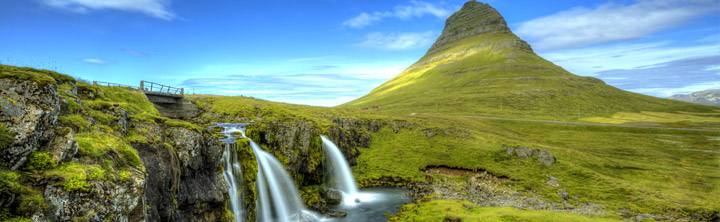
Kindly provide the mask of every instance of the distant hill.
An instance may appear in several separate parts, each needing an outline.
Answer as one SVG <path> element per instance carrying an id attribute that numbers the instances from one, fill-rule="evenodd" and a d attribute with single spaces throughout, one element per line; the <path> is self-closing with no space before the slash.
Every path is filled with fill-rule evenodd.
<path id="1" fill-rule="evenodd" d="M 529 116 L 556 119 L 569 119 L 587 116 L 608 115 L 622 111 L 630 112 L 647 111 L 704 111 L 710 108 L 628 92 L 608 85 L 596 78 L 577 76 L 535 54 L 531 46 L 513 33 L 508 27 L 503 17 L 493 8 L 487 4 L 472 1 L 466 3 L 461 9 L 448 18 L 442 34 L 422 58 L 390 81 L 384 83 L 365 96 L 341 106 L 368 109 L 373 109 L 394 113 L 430 112 L 447 114 L 458 113 L 479 113 L 495 115 Z"/>
<path id="2" fill-rule="evenodd" d="M 677 94 L 670 97 L 671 99 L 689 102 L 700 104 L 709 105 L 720 106 L 720 89 L 709 89 L 711 90 L 706 90 L 695 92 L 688 94 Z"/>

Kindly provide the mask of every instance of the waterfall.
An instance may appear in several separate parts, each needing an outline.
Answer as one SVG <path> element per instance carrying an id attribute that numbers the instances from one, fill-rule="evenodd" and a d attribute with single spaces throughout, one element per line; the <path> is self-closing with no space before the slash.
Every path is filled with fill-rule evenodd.
<path id="1" fill-rule="evenodd" d="M 264 151 L 254 142 L 250 140 L 250 144 L 255 154 L 258 164 L 257 184 L 259 196 L 257 208 L 258 221 L 319 221 L 320 219 L 317 214 L 307 209 L 304 204 L 293 181 L 278 160 L 270 154 Z"/>
<path id="2" fill-rule="evenodd" d="M 358 193 L 358 189 L 356 185 L 351 171 L 349 165 L 346 160 L 342 153 L 334 143 L 325 136 L 321 136 L 322 141 L 322 145 L 325 152 L 330 163 L 330 167 L 332 168 L 332 184 L 337 189 L 347 196 L 353 196 Z"/>
<path id="3" fill-rule="evenodd" d="M 234 133 L 241 133 L 241 136 L 244 137 L 244 124 L 218 124 L 219 127 L 223 127 L 224 129 L 223 133 L 226 138 L 222 140 L 225 144 L 225 148 L 223 153 L 224 169 L 224 173 L 223 171 L 224 178 L 228 184 L 228 188 L 232 211 L 235 218 L 235 222 L 242 222 L 244 217 L 244 209 L 242 201 L 243 200 L 242 189 L 242 172 L 235 148 L 236 146 Z"/>

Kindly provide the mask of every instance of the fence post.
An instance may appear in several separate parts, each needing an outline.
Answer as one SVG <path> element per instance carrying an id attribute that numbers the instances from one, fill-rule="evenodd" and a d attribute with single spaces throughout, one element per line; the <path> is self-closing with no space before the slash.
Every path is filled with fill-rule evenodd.
<path id="1" fill-rule="evenodd" d="M 184 95 L 184 88 L 180 88 L 180 94 L 181 96 Z"/>
<path id="2" fill-rule="evenodd" d="M 145 91 L 144 84 L 144 80 L 141 80 L 140 83 L 140 90 Z"/>

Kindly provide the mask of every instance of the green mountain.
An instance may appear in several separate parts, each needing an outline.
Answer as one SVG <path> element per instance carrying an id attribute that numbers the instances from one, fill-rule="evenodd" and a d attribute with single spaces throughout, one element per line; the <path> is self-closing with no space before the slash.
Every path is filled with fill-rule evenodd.
<path id="1" fill-rule="evenodd" d="M 445 113 L 479 113 L 495 115 L 526 115 L 562 119 L 595 115 L 609 115 L 620 111 L 633 112 L 642 111 L 707 110 L 707 107 L 695 106 L 683 103 L 627 92 L 608 85 L 596 78 L 577 76 L 535 54 L 531 47 L 510 30 L 502 16 L 493 8 L 487 4 L 469 1 L 460 10 L 448 18 L 442 34 L 421 59 L 394 78 L 371 91 L 368 95 L 343 105 L 343 107 L 353 107 L 403 113 L 424 112 Z"/>

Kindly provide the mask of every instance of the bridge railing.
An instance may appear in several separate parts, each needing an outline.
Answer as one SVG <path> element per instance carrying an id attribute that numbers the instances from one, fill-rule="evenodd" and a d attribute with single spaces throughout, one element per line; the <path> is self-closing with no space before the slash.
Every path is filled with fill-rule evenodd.
<path id="1" fill-rule="evenodd" d="M 115 87 L 123 87 L 133 89 L 138 89 L 138 87 L 127 85 L 115 83 L 106 82 L 98 81 L 93 81 L 93 84 L 96 85 L 102 86 Z"/>
<path id="2" fill-rule="evenodd" d="M 150 92 L 175 95 L 180 95 L 180 96 L 184 95 L 184 88 L 181 88 L 173 87 L 157 83 L 142 80 L 140 83 L 140 89 L 146 92 Z"/>

